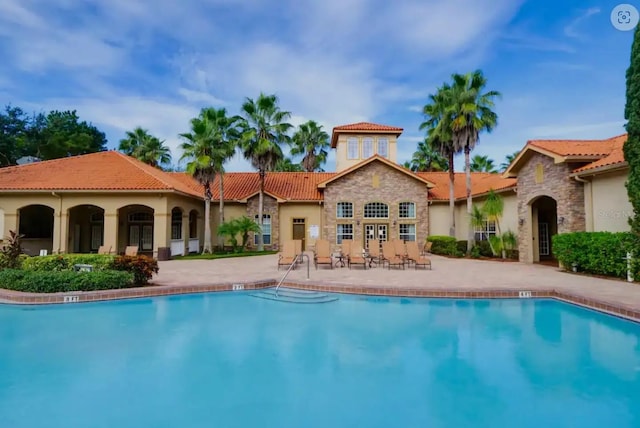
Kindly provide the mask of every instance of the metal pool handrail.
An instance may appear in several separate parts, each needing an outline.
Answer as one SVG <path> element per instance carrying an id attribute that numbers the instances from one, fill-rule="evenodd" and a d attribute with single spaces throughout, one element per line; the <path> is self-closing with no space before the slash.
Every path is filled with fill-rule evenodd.
<path id="1" fill-rule="evenodd" d="M 295 265 L 298 263 L 298 257 L 302 257 L 303 261 L 306 256 L 307 260 L 307 279 L 309 279 L 309 270 L 310 261 L 309 256 L 303 253 L 296 256 L 291 264 L 277 285 L 275 291 L 275 296 L 278 297 L 278 291 L 281 285 Z"/>

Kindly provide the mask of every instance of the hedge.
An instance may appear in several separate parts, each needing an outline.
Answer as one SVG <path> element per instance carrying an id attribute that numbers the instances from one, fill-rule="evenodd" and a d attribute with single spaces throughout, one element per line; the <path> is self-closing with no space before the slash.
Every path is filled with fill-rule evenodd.
<path id="1" fill-rule="evenodd" d="M 24 292 L 47 293 L 79 291 L 88 291 L 127 288 L 135 286 L 134 277 L 132 273 L 117 271 L 102 271 L 84 272 L 62 271 L 33 271 L 13 269 L 0 270 L 0 288 Z"/>
<path id="2" fill-rule="evenodd" d="M 624 232 L 613 233 L 609 232 L 576 232 L 555 235 L 552 239 L 553 254 L 562 265 L 568 270 L 575 269 L 580 272 L 623 278 L 627 278 L 627 262 L 625 258 L 628 252 L 633 250 L 632 237 L 630 233 Z M 635 260 L 633 268 L 634 278 L 640 281 L 640 259 Z M 634 253 L 640 258 L 640 249 L 636 248 Z"/>
<path id="3" fill-rule="evenodd" d="M 433 254 L 455 256 L 461 256 L 462 254 L 458 251 L 456 238 L 448 236 L 433 235 L 428 237 L 427 241 L 432 243 L 431 251 Z"/>

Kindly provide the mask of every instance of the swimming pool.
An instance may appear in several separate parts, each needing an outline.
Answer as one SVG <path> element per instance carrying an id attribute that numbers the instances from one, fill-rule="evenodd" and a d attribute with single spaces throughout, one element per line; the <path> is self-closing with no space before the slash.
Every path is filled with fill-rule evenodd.
<path id="1" fill-rule="evenodd" d="M 569 427 L 640 427 L 640 325 L 552 300 L 473 300 L 417 299 L 341 296 L 339 301 L 312 305 L 290 304 L 250 297 L 245 291 L 45 307 L 0 306 L 0 426 L 9 428 L 134 427 L 312 427 Z"/>

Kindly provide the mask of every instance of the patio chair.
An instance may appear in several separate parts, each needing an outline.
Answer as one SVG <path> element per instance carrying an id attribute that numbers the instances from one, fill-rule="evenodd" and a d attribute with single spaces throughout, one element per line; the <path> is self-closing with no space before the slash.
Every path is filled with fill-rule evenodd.
<path id="1" fill-rule="evenodd" d="M 434 242 L 426 241 L 421 254 L 423 255 L 430 254 L 433 243 Z"/>
<path id="2" fill-rule="evenodd" d="M 278 264 L 278 271 L 280 268 L 280 266 L 286 266 L 288 267 L 293 264 L 297 257 L 296 250 L 296 245 L 294 240 L 285 241 L 282 247 L 282 251 L 279 253 Z"/>
<path id="3" fill-rule="evenodd" d="M 425 270 L 428 265 L 431 271 L 431 259 L 423 255 L 420 255 L 418 246 L 416 242 L 407 242 L 406 246 L 408 255 L 407 254 L 408 260 L 411 260 L 414 264 L 416 271 L 419 266 L 425 266 Z"/>
<path id="4" fill-rule="evenodd" d="M 344 256 L 347 257 L 350 255 L 351 251 L 351 247 L 353 244 L 353 240 L 343 239 L 341 245 L 341 251 Z"/>
<path id="5" fill-rule="evenodd" d="M 138 246 L 127 246 L 125 249 L 124 255 L 127 256 L 137 256 L 138 254 L 138 250 L 139 250 Z"/>
<path id="6" fill-rule="evenodd" d="M 318 239 L 315 246 L 314 260 L 314 264 L 317 271 L 318 265 L 329 265 L 333 270 L 333 261 L 331 255 L 331 251 L 330 244 L 328 240 Z"/>
<path id="7" fill-rule="evenodd" d="M 382 255 L 380 249 L 380 241 L 377 239 L 370 239 L 368 242 L 369 265 L 371 268 L 371 264 L 374 263 L 377 265 L 382 262 Z"/>
<path id="8" fill-rule="evenodd" d="M 395 247 L 393 242 L 387 241 L 388 242 L 383 242 L 382 247 L 382 252 L 383 262 L 387 264 L 389 269 L 391 269 L 391 266 L 402 266 L 402 269 L 405 269 L 405 263 L 404 259 L 396 255 Z"/>
<path id="9" fill-rule="evenodd" d="M 110 254 L 111 252 L 111 246 L 108 247 L 103 245 L 99 247 L 97 253 L 100 254 Z"/>
<path id="10" fill-rule="evenodd" d="M 392 241 L 395 253 L 395 254 L 403 259 L 407 259 L 406 258 L 407 253 L 405 244 L 403 240 L 397 239 L 395 239 Z"/>
<path id="11" fill-rule="evenodd" d="M 350 251 L 348 261 L 348 266 L 351 270 L 351 265 L 358 265 L 362 264 L 363 267 L 366 271 L 366 266 L 368 262 L 365 258 L 363 254 L 363 250 L 361 245 L 353 243 L 350 247 Z"/>
<path id="12" fill-rule="evenodd" d="M 302 240 L 293 240 L 295 244 L 295 253 L 297 257 L 298 255 L 298 263 L 303 263 L 303 258 L 301 257 L 302 253 Z"/>

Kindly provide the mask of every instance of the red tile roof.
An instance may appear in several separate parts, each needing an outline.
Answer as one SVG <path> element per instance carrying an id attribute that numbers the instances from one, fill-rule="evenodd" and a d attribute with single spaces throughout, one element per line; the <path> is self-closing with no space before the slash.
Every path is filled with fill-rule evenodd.
<path id="1" fill-rule="evenodd" d="M 343 133 L 379 133 L 399 135 L 403 132 L 403 128 L 367 122 L 359 122 L 357 123 L 349 124 L 337 126 L 333 128 L 331 143 L 331 147 L 335 148 L 337 144 L 338 136 Z"/>
<path id="2" fill-rule="evenodd" d="M 0 168 L 0 191 L 27 191 L 31 190 L 60 191 L 70 190 L 85 191 L 175 191 L 194 196 L 199 196 L 190 186 L 166 173 L 116 151 L 105 151 L 95 153 L 27 164 L 16 166 Z"/>
<path id="3" fill-rule="evenodd" d="M 610 147 L 610 152 L 602 158 L 596 161 L 574 170 L 574 173 L 580 173 L 586 171 L 598 169 L 605 167 L 617 165 L 623 166 L 622 165 L 626 164 L 623 151 L 623 146 L 627 139 L 627 133 L 607 140 Z"/>
<path id="4" fill-rule="evenodd" d="M 472 173 L 472 195 L 481 195 L 486 193 L 492 189 L 496 191 L 515 187 L 518 181 L 514 178 L 503 178 L 500 174 L 482 173 Z M 418 175 L 435 184 L 435 187 L 429 190 L 430 197 L 435 200 L 449 200 L 449 172 L 419 172 Z M 462 173 L 455 173 L 454 190 L 454 195 L 456 200 L 466 198 L 466 174 Z"/>

